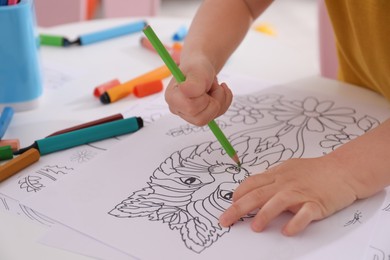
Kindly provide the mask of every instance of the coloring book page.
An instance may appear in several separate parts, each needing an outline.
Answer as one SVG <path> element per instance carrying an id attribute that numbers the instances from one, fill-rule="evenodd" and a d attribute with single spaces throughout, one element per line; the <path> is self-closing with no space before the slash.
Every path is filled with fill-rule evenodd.
<path id="1" fill-rule="evenodd" d="M 367 251 L 365 260 L 386 260 L 390 259 L 390 245 L 389 241 L 390 225 L 389 226 L 390 220 L 390 189 L 389 186 L 386 190 L 387 195 L 385 200 L 379 211 L 373 232 L 373 234 Z"/>
<path id="2" fill-rule="evenodd" d="M 244 179 L 253 174 L 260 174 L 265 170 L 291 158 L 321 156 L 377 126 L 390 115 L 388 107 L 368 98 L 367 92 L 355 96 L 340 92 L 335 96 L 327 96 L 316 92 L 302 91 L 279 87 L 274 87 L 251 95 L 236 97 L 228 112 L 216 120 L 237 151 L 243 166 L 239 169 L 225 153 L 208 128 L 191 126 L 179 118 L 169 115 L 136 133 L 116 145 L 97 160 L 79 169 L 79 173 L 72 178 L 51 187 L 24 201 L 27 206 L 74 229 L 141 259 L 202 259 L 206 258 L 281 259 L 303 259 L 324 250 L 321 255 L 338 259 L 355 259 L 361 256 L 367 246 L 367 239 L 373 226 L 373 217 L 382 205 L 385 195 L 384 191 L 369 199 L 356 202 L 351 206 L 324 220 L 312 224 L 301 235 L 291 238 L 282 237 L 280 229 L 290 215 L 284 214 L 276 220 L 262 233 L 254 233 L 249 229 L 250 214 L 231 227 L 223 229 L 218 223 L 218 217 L 230 205 L 233 191 Z M 358 98 L 365 97 L 364 102 Z"/>

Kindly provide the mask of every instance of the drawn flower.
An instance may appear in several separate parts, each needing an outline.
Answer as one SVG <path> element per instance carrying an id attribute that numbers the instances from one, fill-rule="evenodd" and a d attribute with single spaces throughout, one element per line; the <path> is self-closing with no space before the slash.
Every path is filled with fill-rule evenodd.
<path id="1" fill-rule="evenodd" d="M 301 101 L 289 101 L 281 100 L 280 104 L 273 106 L 277 110 L 269 112 L 275 116 L 276 121 L 282 121 L 286 123 L 290 126 L 299 127 L 306 127 L 307 130 L 314 132 L 323 132 L 327 128 L 334 130 L 340 131 L 344 129 L 346 124 L 350 124 L 355 123 L 355 119 L 353 116 L 355 113 L 354 109 L 350 108 L 333 108 L 335 102 L 329 101 L 325 101 L 319 102 L 315 97 L 309 97 Z"/>
<path id="2" fill-rule="evenodd" d="M 277 102 L 281 99 L 281 95 L 275 94 L 265 94 L 267 95 L 255 96 L 249 96 L 245 99 L 249 102 L 253 104 L 260 105 L 271 105 Z"/>
<path id="3" fill-rule="evenodd" d="M 94 157 L 95 155 L 95 153 L 91 151 L 87 150 L 80 150 L 70 158 L 71 161 L 75 161 L 79 163 L 83 163 L 88 161 Z"/>
<path id="4" fill-rule="evenodd" d="M 230 121 L 236 123 L 243 123 L 247 125 L 252 125 L 257 123 L 258 119 L 260 119 L 264 117 L 264 116 L 260 111 L 260 109 L 257 109 L 250 106 L 245 106 L 241 104 L 237 103 L 234 103 L 230 109 L 225 113 L 225 116 L 230 117 Z"/>
<path id="5" fill-rule="evenodd" d="M 326 148 L 330 148 L 333 150 L 337 149 L 340 146 L 344 144 L 357 137 L 359 135 L 349 134 L 342 133 L 344 134 L 334 134 L 326 135 L 324 140 L 320 142 L 321 147 Z"/>

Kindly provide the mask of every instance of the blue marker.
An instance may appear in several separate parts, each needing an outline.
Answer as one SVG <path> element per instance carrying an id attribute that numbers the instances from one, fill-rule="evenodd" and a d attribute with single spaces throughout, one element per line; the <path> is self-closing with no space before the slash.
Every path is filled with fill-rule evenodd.
<path id="1" fill-rule="evenodd" d="M 85 34 L 80 36 L 75 40 L 72 41 L 65 37 L 61 36 L 54 35 L 40 34 L 40 41 L 41 45 L 56 46 L 68 47 L 72 45 L 87 45 L 117 37 L 138 32 L 141 32 L 146 25 L 146 21 L 139 21 L 120 26 L 96 32 Z"/>
<path id="2" fill-rule="evenodd" d="M 172 39 L 175 41 L 183 41 L 185 38 L 188 32 L 187 27 L 183 26 L 181 27 L 180 27 L 178 31 L 173 35 Z"/>
<path id="3" fill-rule="evenodd" d="M 3 6 L 8 5 L 8 0 L 0 0 L 0 6 Z"/>
<path id="4" fill-rule="evenodd" d="M 0 120 L 0 140 L 4 135 L 10 123 L 14 113 L 14 111 L 12 107 L 4 107 L 4 108 L 1 115 Z"/>
<path id="5" fill-rule="evenodd" d="M 36 141 L 30 146 L 19 150 L 13 153 L 14 155 L 18 155 L 23 153 L 27 151 L 31 148 L 34 148 L 38 150 L 40 155 L 43 155 L 85 144 L 113 137 L 138 131 L 139 129 L 143 127 L 143 122 L 142 118 L 138 117 L 133 117 L 125 119 L 118 120 L 85 128 L 57 135 L 44 138 Z"/>
<path id="6" fill-rule="evenodd" d="M 137 32 L 141 32 L 146 25 L 146 21 L 140 21 L 138 22 L 132 23 L 117 27 L 107 29 L 102 31 L 81 35 L 78 40 L 80 45 L 85 45 L 109 39 L 125 35 Z"/>

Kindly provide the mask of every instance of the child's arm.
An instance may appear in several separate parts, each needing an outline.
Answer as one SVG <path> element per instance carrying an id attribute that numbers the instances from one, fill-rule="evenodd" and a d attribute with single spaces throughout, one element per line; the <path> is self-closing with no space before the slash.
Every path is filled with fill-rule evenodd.
<path id="1" fill-rule="evenodd" d="M 220 217 L 221 226 L 229 226 L 240 218 L 253 210 L 261 208 L 253 220 L 251 228 L 255 231 L 262 231 L 270 221 L 274 219 L 284 211 L 289 211 L 295 214 L 292 218 L 284 227 L 282 231 L 284 235 L 293 235 L 303 230 L 311 221 L 322 219 L 348 206 L 358 199 L 366 198 L 378 192 L 390 184 L 390 119 L 376 128 L 342 146 L 333 152 L 323 157 L 307 159 L 292 159 L 261 174 L 254 175 L 243 182 L 234 193 L 232 206 Z"/>
<path id="2" fill-rule="evenodd" d="M 223 66 L 230 55 L 234 51 L 245 36 L 252 22 L 273 0 L 204 0 L 193 21 L 185 41 L 180 60 L 180 67 L 186 77 L 186 81 L 178 86 L 173 79 L 169 85 L 165 93 L 166 100 L 172 113 L 179 115 L 187 121 L 196 125 L 204 125 L 227 110 L 231 102 L 232 94 L 226 85 L 219 85 L 216 79 L 216 75 Z"/>

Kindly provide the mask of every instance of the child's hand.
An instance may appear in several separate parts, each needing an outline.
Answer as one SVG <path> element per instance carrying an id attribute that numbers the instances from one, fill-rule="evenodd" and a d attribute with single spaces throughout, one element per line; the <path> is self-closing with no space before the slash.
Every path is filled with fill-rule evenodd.
<path id="1" fill-rule="evenodd" d="M 350 184 L 356 181 L 350 178 L 354 175 L 343 171 L 343 167 L 328 155 L 320 158 L 302 159 L 292 159 L 261 174 L 257 174 L 248 178 L 238 187 L 234 193 L 232 206 L 223 213 L 220 218 L 220 224 L 225 227 L 229 226 L 253 210 L 260 209 L 252 221 L 251 227 L 255 231 L 260 232 L 274 219 L 284 211 L 289 211 L 295 214 L 283 228 L 282 233 L 288 236 L 294 235 L 303 230 L 311 221 L 322 219 L 351 204 L 358 198 L 355 190 Z"/>
<path id="2" fill-rule="evenodd" d="M 165 93 L 165 98 L 169 106 L 171 112 L 179 116 L 188 122 L 198 126 L 203 126 L 213 119 L 223 114 L 227 110 L 231 103 L 232 99 L 232 93 L 225 83 L 219 85 L 216 78 L 215 71 L 213 67 L 208 60 L 201 58 L 195 57 L 189 61 L 191 62 L 181 66 L 183 73 L 186 77 L 185 82 L 179 84 L 173 79 L 169 84 Z"/>

